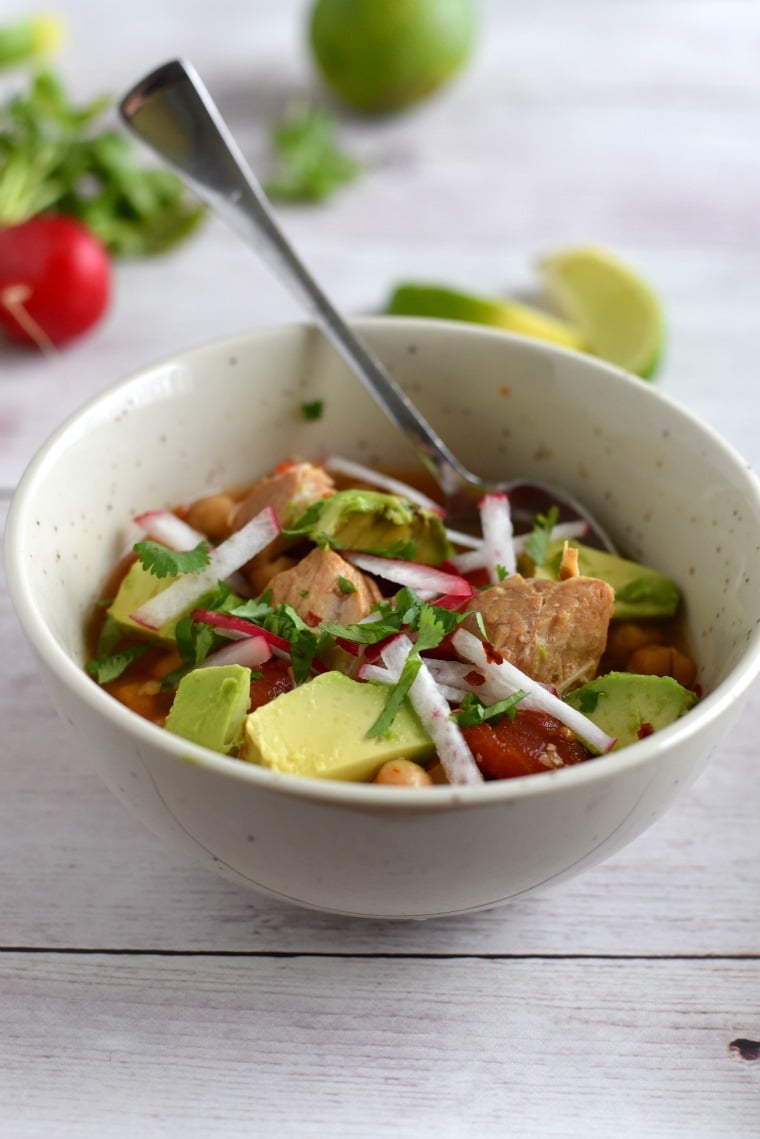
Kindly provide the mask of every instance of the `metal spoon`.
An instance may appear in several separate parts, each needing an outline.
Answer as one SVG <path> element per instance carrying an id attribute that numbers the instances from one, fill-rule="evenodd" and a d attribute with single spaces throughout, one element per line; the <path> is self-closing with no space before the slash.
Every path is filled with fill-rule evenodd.
<path id="1" fill-rule="evenodd" d="M 481 479 L 462 465 L 361 339 L 351 329 L 314 280 L 279 227 L 269 201 L 248 166 L 200 77 L 189 63 L 176 60 L 164 64 L 141 80 L 119 103 L 120 114 L 130 130 L 153 149 L 230 227 L 267 257 L 276 272 L 302 302 L 320 328 L 387 415 L 408 438 L 428 471 L 432 474 L 447 499 L 449 517 L 460 515 L 465 504 L 473 516 L 476 499 L 488 491 L 509 493 L 512 515 L 529 527 L 536 515 L 557 504 L 563 516 L 587 519 L 601 544 L 612 550 L 613 545 L 603 529 L 574 498 L 548 484 L 513 481 L 494 484 Z"/>

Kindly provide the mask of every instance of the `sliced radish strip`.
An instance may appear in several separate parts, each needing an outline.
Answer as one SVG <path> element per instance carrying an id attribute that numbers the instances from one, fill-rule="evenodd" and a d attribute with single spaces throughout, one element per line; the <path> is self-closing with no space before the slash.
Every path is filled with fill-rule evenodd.
<path id="1" fill-rule="evenodd" d="M 234 639 L 249 638 L 256 636 L 262 637 L 274 649 L 289 655 L 290 649 L 290 643 L 284 638 L 263 628 L 252 621 L 230 614 L 209 610 L 193 610 L 192 616 L 194 620 L 202 621 Z"/>
<path id="2" fill-rule="evenodd" d="M 271 508 L 267 507 L 212 551 L 209 564 L 200 572 L 183 575 L 131 614 L 132 619 L 143 626 L 153 629 L 159 629 L 167 622 L 180 616 L 196 601 L 238 570 L 272 541 L 279 532 L 279 525 Z"/>
<path id="3" fill-rule="evenodd" d="M 433 596 L 438 594 L 451 595 L 464 599 L 473 596 L 475 590 L 463 577 L 422 564 L 396 559 L 360 553 L 349 552 L 342 554 L 349 562 L 365 572 L 371 573 L 388 581 L 420 591 L 427 591 Z"/>
<path id="4" fill-rule="evenodd" d="M 329 456 L 322 465 L 330 472 L 342 474 L 401 497 L 404 497 L 425 509 L 429 510 L 440 516 L 444 514 L 443 507 L 422 492 L 404 482 L 382 474 L 376 470 L 354 461 L 337 456 Z"/>
<path id="5" fill-rule="evenodd" d="M 446 528 L 446 535 L 449 541 L 452 545 L 465 547 L 467 549 L 479 549 L 482 544 L 482 537 L 459 531 Z"/>
<path id="6" fill-rule="evenodd" d="M 477 546 L 452 556 L 449 560 L 452 567 L 460 574 L 467 574 L 486 567 L 487 563 L 487 554 L 484 542 L 480 539 Z M 563 523 L 559 523 L 552 529 L 551 540 L 567 540 L 583 538 L 588 532 L 589 528 L 588 523 L 582 520 Z M 516 556 L 522 554 L 529 534 L 525 533 L 513 537 L 513 548 Z"/>
<path id="7" fill-rule="evenodd" d="M 422 664 L 409 691 L 409 700 L 436 746 L 437 754 L 450 784 L 461 785 L 481 783 L 483 778 L 467 743 L 459 727 L 451 717 L 451 709 L 446 698 L 428 669 L 423 658 Z M 383 657 L 393 682 L 397 682 L 412 646 L 411 640 L 404 635 L 399 635 L 385 646 Z"/>
<path id="8" fill-rule="evenodd" d="M 521 703 L 522 708 L 547 712 L 573 731 L 589 749 L 599 754 L 607 753 L 614 747 L 616 740 L 604 732 L 588 718 L 565 703 L 541 684 L 529 677 L 506 660 L 489 661 L 484 643 L 468 631 L 460 627 L 453 635 L 452 642 L 456 650 L 464 659 L 473 663 L 483 672 L 489 682 L 487 692 L 480 690 L 481 697 L 489 704 L 496 702 L 521 690 L 528 693 Z"/>
<path id="9" fill-rule="evenodd" d="M 263 636 L 249 636 L 226 645 L 207 656 L 200 667 L 210 667 L 229 664 L 238 664 L 249 668 L 256 669 L 272 657 L 271 647 Z"/>
<path id="10" fill-rule="evenodd" d="M 504 576 L 504 570 L 508 576 L 516 572 L 516 558 L 513 541 L 513 529 L 508 497 L 504 494 L 486 494 L 479 503 L 479 507 L 488 575 L 492 584 L 498 584 Z"/>
<path id="11" fill-rule="evenodd" d="M 367 681 L 377 681 L 388 684 L 394 682 L 392 675 L 386 667 L 366 662 L 359 667 L 357 675 L 360 680 Z"/>
<path id="12" fill-rule="evenodd" d="M 135 520 L 148 537 L 177 552 L 184 552 L 194 549 L 200 542 L 207 541 L 207 536 L 195 529 L 170 511 L 164 510 L 152 510 L 137 516 Z"/>
<path id="13" fill-rule="evenodd" d="M 462 575 L 476 571 L 485 568 L 487 563 L 487 555 L 485 544 L 481 541 L 478 547 L 453 556 L 449 559 L 449 563 L 458 573 Z"/>
<path id="14" fill-rule="evenodd" d="M 436 681 L 459 690 L 460 697 L 465 692 L 478 692 L 483 686 L 485 682 L 485 677 L 469 663 L 458 661 L 442 660 L 425 657 L 425 663 Z"/>

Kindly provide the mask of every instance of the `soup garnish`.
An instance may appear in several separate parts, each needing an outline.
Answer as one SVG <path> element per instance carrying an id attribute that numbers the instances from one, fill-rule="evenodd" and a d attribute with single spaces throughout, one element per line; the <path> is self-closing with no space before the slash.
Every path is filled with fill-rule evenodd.
<path id="1" fill-rule="evenodd" d="M 98 608 L 93 655 L 85 667 L 114 697 L 167 730 L 232 758 L 295 775 L 417 787 L 441 783 L 467 784 L 556 770 L 628 745 L 668 725 L 694 705 L 696 668 L 682 638 L 682 596 L 675 582 L 653 569 L 583 544 L 584 522 L 560 522 L 554 509 L 536 518 L 532 532 L 514 535 L 507 496 L 487 494 L 480 503 L 481 533 L 464 535 L 447 529 L 441 508 L 426 494 L 398 479 L 337 457 L 323 463 L 285 462 L 241 493 L 208 495 L 176 510 L 150 510 L 135 519 L 143 534 L 120 569 L 114 595 Z"/>

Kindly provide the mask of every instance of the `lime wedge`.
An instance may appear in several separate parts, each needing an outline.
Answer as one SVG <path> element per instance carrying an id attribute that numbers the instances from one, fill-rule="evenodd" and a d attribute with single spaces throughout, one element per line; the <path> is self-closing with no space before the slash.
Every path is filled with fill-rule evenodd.
<path id="1" fill-rule="evenodd" d="M 547 294 L 562 316 L 580 327 L 589 352 L 644 378 L 652 378 L 660 359 L 664 337 L 664 322 L 660 302 L 646 282 L 631 268 L 602 249 L 593 247 L 576 247 L 557 252 L 545 258 L 539 267 Z"/>
<path id="2" fill-rule="evenodd" d="M 502 301 L 464 293 L 442 286 L 429 284 L 403 283 L 395 288 L 386 307 L 386 312 L 395 315 L 428 317 L 484 324 L 522 335 L 555 343 L 569 348 L 581 350 L 585 345 L 584 338 L 573 325 L 533 308 L 514 301 Z"/>

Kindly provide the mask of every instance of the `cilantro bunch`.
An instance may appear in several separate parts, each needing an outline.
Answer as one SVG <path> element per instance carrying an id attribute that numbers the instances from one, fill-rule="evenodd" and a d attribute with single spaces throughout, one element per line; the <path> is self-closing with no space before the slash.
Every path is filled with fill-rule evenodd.
<path id="1" fill-rule="evenodd" d="M 77 219 L 92 232 L 113 256 L 138 256 L 163 252 L 194 232 L 204 214 L 204 207 L 187 194 L 183 184 L 171 171 L 138 165 L 131 140 L 105 123 L 113 101 L 103 96 L 79 107 L 71 102 L 60 80 L 48 69 L 30 78 L 27 88 L 14 95 L 0 107 L 0 226 L 16 225 L 42 212 L 55 212 Z"/>

